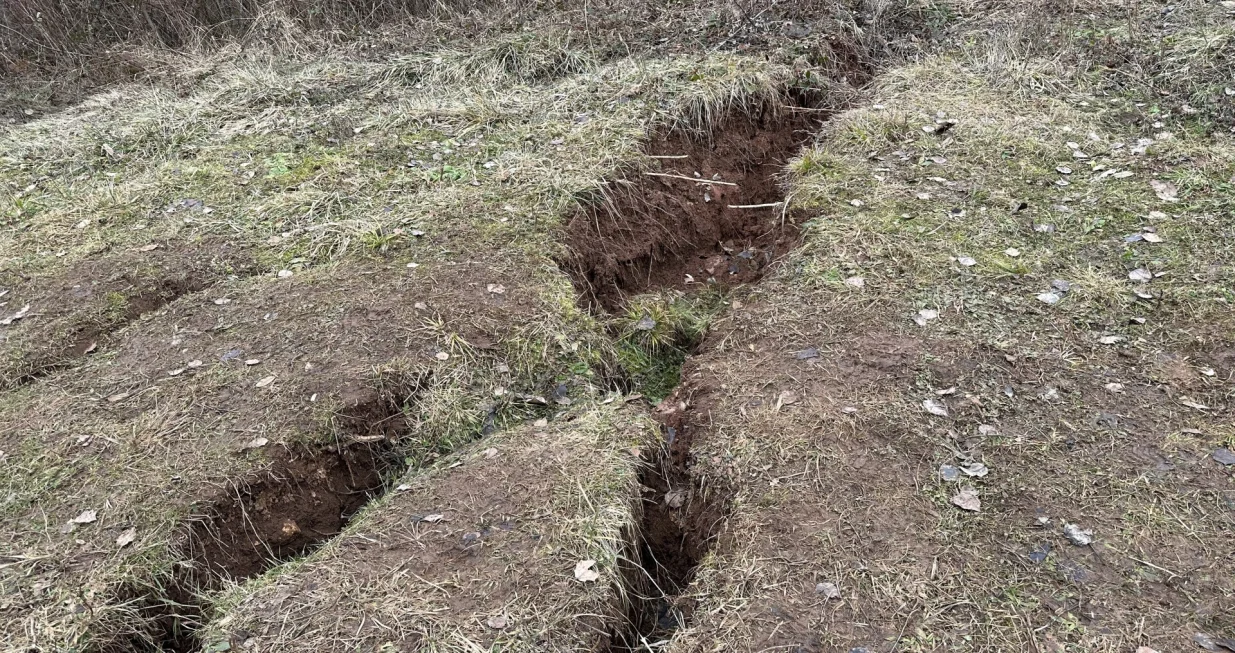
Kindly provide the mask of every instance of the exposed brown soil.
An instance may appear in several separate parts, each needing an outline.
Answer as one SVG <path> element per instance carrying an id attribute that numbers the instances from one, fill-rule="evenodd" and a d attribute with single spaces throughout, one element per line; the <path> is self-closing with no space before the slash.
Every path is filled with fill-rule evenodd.
<path id="1" fill-rule="evenodd" d="M 698 289 L 712 284 L 735 285 L 759 279 L 772 261 L 798 243 L 799 224 L 785 210 L 784 193 L 776 177 L 809 132 L 808 112 L 782 112 L 732 118 L 705 142 L 678 132 L 652 141 L 646 152 L 660 161 L 659 169 L 642 172 L 604 186 L 601 199 L 572 217 L 566 227 L 566 241 L 571 253 L 561 266 L 569 272 L 582 299 L 592 309 L 615 310 L 628 296 L 662 288 Z"/>
<path id="2" fill-rule="evenodd" d="M 382 448 L 356 445 L 340 449 L 290 455 L 277 461 L 257 480 L 232 489 L 232 497 L 215 502 L 208 518 L 194 524 L 185 552 L 201 566 L 200 572 L 236 580 L 252 577 L 279 562 L 302 555 L 315 546 L 338 534 L 354 514 L 383 490 L 383 476 L 398 467 Z"/>

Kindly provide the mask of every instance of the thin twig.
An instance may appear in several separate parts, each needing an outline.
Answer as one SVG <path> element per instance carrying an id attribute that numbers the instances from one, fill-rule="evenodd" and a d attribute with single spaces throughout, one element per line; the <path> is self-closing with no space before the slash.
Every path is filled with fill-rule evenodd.
<path id="1" fill-rule="evenodd" d="M 727 208 L 732 209 L 753 209 L 770 208 L 779 206 L 784 202 L 773 202 L 773 203 L 742 205 L 727 205 Z"/>
<path id="2" fill-rule="evenodd" d="M 681 179 L 703 184 L 715 185 L 738 186 L 736 183 L 713 180 L 708 180 L 680 175 L 664 173 L 649 172 L 645 172 L 644 175 Z"/>
<path id="3" fill-rule="evenodd" d="M 649 158 L 660 159 L 685 159 L 689 158 L 689 155 L 649 155 Z"/>
<path id="4" fill-rule="evenodd" d="M 1179 577 L 1180 575 L 1170 570 L 1151 563 L 1131 556 L 1127 556 L 1132 560 L 1139 563 L 1152 568 L 1165 572 L 1169 574 L 1173 577 Z"/>

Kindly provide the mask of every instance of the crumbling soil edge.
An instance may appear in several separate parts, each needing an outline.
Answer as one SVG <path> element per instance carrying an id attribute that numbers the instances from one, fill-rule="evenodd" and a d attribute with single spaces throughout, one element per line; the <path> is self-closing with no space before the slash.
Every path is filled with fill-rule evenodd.
<path id="1" fill-rule="evenodd" d="M 596 192 L 598 200 L 578 210 L 566 223 L 564 238 L 569 252 L 556 263 L 573 281 L 580 305 L 593 312 L 618 312 L 630 296 L 661 289 L 691 290 L 711 285 L 728 286 L 757 281 L 777 258 L 800 244 L 798 216 L 789 211 L 779 179 L 783 166 L 807 138 L 805 131 L 822 116 L 809 111 L 798 111 L 786 97 L 789 108 L 765 107 L 754 114 L 737 114 L 722 122 L 710 137 L 702 140 L 682 131 L 660 135 L 650 140 L 645 153 L 659 162 L 659 169 L 643 171 L 604 183 Z"/>
<path id="2" fill-rule="evenodd" d="M 810 122 L 801 115 L 783 116 L 766 114 L 730 118 L 707 143 L 693 142 L 681 135 L 654 139 L 647 152 L 682 169 L 649 171 L 641 178 L 608 184 L 601 194 L 604 201 L 576 213 L 566 227 L 570 256 L 557 262 L 572 278 L 581 308 L 596 313 L 619 313 L 631 296 L 668 289 L 684 292 L 704 288 L 757 282 L 775 260 L 801 243 L 796 222 L 777 179 L 784 165 L 806 139 L 796 133 Z M 639 492 L 632 510 L 634 521 L 626 535 L 626 559 L 619 560 L 617 597 L 624 597 L 624 622 L 609 635 L 606 650 L 612 653 L 644 651 L 688 624 L 695 606 L 687 591 L 701 562 L 724 531 L 734 493 L 724 479 L 704 477 L 694 471 L 691 449 L 695 408 L 690 405 L 691 385 L 680 382 L 653 413 L 663 437 L 643 454 L 638 471 Z M 683 364 L 699 352 L 701 339 L 690 344 Z M 619 377 L 613 384 L 625 391 L 638 390 Z"/>

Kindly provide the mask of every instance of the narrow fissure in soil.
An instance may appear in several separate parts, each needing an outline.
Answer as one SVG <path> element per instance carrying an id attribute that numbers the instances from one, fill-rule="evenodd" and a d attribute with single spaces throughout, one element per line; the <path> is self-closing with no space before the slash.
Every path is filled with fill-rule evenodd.
<path id="1" fill-rule="evenodd" d="M 779 257 L 799 244 L 797 217 L 789 210 L 778 177 L 787 162 L 814 131 L 809 112 L 785 111 L 731 117 L 705 142 L 677 133 L 654 141 L 646 150 L 661 166 L 604 186 L 600 201 L 576 213 L 566 226 L 570 255 L 558 264 L 571 275 L 581 306 L 599 314 L 609 314 L 627 381 L 623 389 L 654 397 L 665 396 L 654 412 L 664 439 L 643 457 L 639 472 L 640 491 L 628 560 L 621 571 L 622 593 L 627 598 L 625 626 L 609 636 L 609 652 L 655 651 L 691 620 L 694 605 L 687 591 L 701 562 L 723 530 L 732 493 L 723 479 L 705 478 L 692 470 L 692 410 L 680 377 L 681 367 L 702 341 L 702 332 L 684 340 L 679 333 L 672 346 L 651 344 L 661 321 L 631 307 L 644 300 L 639 295 L 669 291 L 671 296 L 702 299 L 703 293 L 757 281 Z M 708 302 L 693 301 L 686 310 L 705 324 L 712 312 L 698 309 Z M 640 363 L 640 370 L 628 369 L 630 359 Z"/>
<path id="2" fill-rule="evenodd" d="M 690 471 L 690 430 L 688 407 L 676 394 L 665 399 L 655 414 L 665 440 L 662 446 L 645 455 L 638 474 L 640 490 L 639 520 L 634 540 L 635 561 L 623 573 L 628 599 L 624 629 L 611 635 L 609 651 L 615 653 L 656 651 L 679 629 L 689 623 L 694 609 L 693 599 L 685 594 L 699 564 L 720 535 L 728 514 L 731 490 L 716 480 L 705 480 Z"/>
<path id="3" fill-rule="evenodd" d="M 188 528 L 179 553 L 185 561 L 166 588 L 136 596 L 151 630 L 140 638 L 155 645 L 155 650 L 173 653 L 194 653 L 203 647 L 196 634 L 209 617 L 209 610 L 201 596 L 220 587 L 223 581 L 240 581 L 254 577 L 273 567 L 311 552 L 342 532 L 349 521 L 371 501 L 383 495 L 388 481 L 406 471 L 406 461 L 397 454 L 397 445 L 410 431 L 404 412 L 411 395 L 399 399 L 386 393 L 337 414 L 339 444 L 327 447 L 286 451 L 276 456 L 269 468 L 253 479 L 233 484 Z M 113 650 L 150 650 L 147 646 L 126 645 Z"/>
<path id="4" fill-rule="evenodd" d="M 85 356 L 104 344 L 111 335 L 147 314 L 158 310 L 183 296 L 204 290 L 214 284 L 205 280 L 185 277 L 161 280 L 125 297 L 123 307 L 110 314 L 89 319 L 77 326 L 65 345 L 50 351 L 45 351 L 30 360 L 25 367 L 30 370 L 13 380 L 13 387 L 19 387 L 71 366 L 74 360 Z"/>

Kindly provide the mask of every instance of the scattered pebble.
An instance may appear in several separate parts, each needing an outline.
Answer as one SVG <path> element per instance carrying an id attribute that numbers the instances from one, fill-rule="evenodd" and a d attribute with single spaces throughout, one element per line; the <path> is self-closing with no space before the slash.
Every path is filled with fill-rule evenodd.
<path id="1" fill-rule="evenodd" d="M 1235 454 L 1230 449 L 1224 448 L 1220 448 L 1215 450 L 1212 454 L 1214 460 L 1224 465 L 1228 466 L 1235 465 Z"/>
<path id="2" fill-rule="evenodd" d="M 290 270 L 285 269 L 281 270 L 277 274 L 278 278 L 289 278 L 293 276 L 294 272 Z"/>
<path id="3" fill-rule="evenodd" d="M 957 258 L 957 262 L 961 265 L 967 267 L 971 267 L 977 264 L 977 262 L 974 258 L 967 256 L 962 256 Z"/>
<path id="4" fill-rule="evenodd" d="M 1054 305 L 1060 302 L 1062 298 L 1060 295 L 1054 292 L 1045 292 L 1037 295 L 1036 298 L 1040 301 L 1049 305 Z"/>

